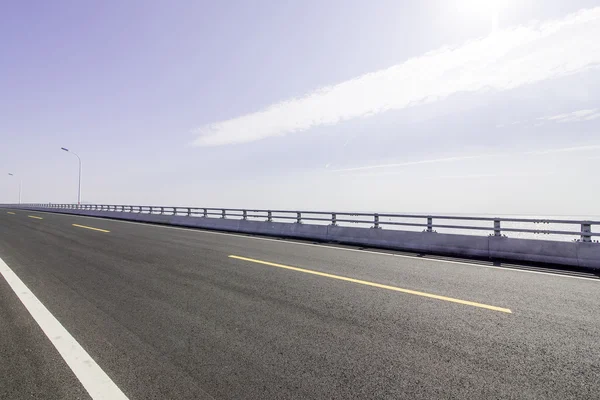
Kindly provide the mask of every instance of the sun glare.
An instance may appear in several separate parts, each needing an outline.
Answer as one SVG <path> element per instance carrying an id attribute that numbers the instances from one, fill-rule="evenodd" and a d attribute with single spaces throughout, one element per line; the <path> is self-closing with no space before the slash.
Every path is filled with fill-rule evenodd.
<path id="1" fill-rule="evenodd" d="M 515 0 L 457 0 L 455 5 L 464 17 L 466 23 L 484 20 L 488 20 L 490 24 L 490 32 L 494 32 L 500 28 L 502 12 L 515 3 Z"/>

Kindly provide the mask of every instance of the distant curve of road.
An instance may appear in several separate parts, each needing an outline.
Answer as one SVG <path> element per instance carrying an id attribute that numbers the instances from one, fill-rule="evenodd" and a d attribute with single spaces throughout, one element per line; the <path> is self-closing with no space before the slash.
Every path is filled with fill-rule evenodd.
<path id="1" fill-rule="evenodd" d="M 465 260 L 437 259 L 401 253 L 246 236 L 86 217 L 0 208 L 0 399 L 40 398 L 83 399 L 121 396 L 131 399 L 319 399 L 323 398 L 432 399 L 538 398 L 542 399 L 597 398 L 600 390 L 600 280 L 596 274 L 556 274 L 542 268 L 520 268 Z"/>

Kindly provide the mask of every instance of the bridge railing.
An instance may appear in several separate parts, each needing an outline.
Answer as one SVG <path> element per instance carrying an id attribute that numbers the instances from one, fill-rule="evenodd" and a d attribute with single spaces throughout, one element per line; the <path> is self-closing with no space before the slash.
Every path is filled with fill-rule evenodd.
<path id="1" fill-rule="evenodd" d="M 33 204 L 9 205 L 13 206 L 58 209 L 77 209 L 93 211 L 153 214 L 207 218 L 221 218 L 273 222 L 304 223 L 339 226 L 357 225 L 363 227 L 397 229 L 421 230 L 425 232 L 434 233 L 439 230 L 451 233 L 478 234 L 487 234 L 491 236 L 506 236 L 506 234 L 550 235 L 568 240 L 572 239 L 583 242 L 593 242 L 600 234 L 593 231 L 595 227 L 600 227 L 600 221 L 586 220 L 492 217 L 458 216 L 441 215 L 381 213 L 344 212 L 293 210 L 242 209 L 205 207 L 187 207 L 144 205 L 102 204 L 60 204 L 37 203 Z"/>

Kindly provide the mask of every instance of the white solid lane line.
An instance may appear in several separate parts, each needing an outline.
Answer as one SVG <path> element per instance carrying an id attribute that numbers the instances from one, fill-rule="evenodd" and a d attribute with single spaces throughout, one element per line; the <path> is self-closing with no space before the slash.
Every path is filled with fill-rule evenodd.
<path id="1" fill-rule="evenodd" d="M 233 233 L 215 231 L 207 229 L 172 226 L 114 219 L 110 219 L 111 222 L 140 225 L 156 228 L 180 230 L 195 232 L 201 234 L 232 236 L 248 239 L 262 241 L 266 241 L 296 245 L 301 246 L 315 247 L 361 253 L 417 260 L 423 262 L 433 262 L 491 269 L 512 272 L 535 274 L 565 278 L 600 282 L 600 279 L 585 277 L 568 275 L 557 272 L 546 272 L 515 268 L 498 266 L 487 265 L 462 261 L 456 261 L 426 257 L 422 257 L 402 254 L 371 250 L 364 250 L 353 248 L 324 244 L 306 243 L 280 238 L 270 238 Z M 73 216 L 92 219 L 107 220 L 106 218 L 71 214 L 60 214 L 62 215 Z"/>
<path id="2" fill-rule="evenodd" d="M 44 213 L 58 215 L 108 221 L 119 223 L 131 224 L 162 229 L 169 229 L 189 231 L 201 234 L 232 236 L 254 240 L 263 241 L 268 241 L 303 246 L 316 247 L 369 254 L 417 260 L 423 262 L 433 262 L 483 268 L 502 271 L 543 275 L 564 278 L 593 281 L 598 283 L 600 280 L 596 278 L 569 275 L 558 272 L 549 272 L 535 271 L 524 269 L 499 266 L 486 265 L 477 263 L 472 263 L 465 261 L 456 261 L 416 256 L 372 250 L 362 250 L 358 249 L 325 244 L 305 243 L 292 240 L 270 238 L 234 233 L 215 231 L 207 229 L 176 226 L 171 226 L 142 222 L 113 219 L 109 219 L 101 217 L 71 214 L 54 213 L 49 211 L 37 211 Z"/>
<path id="3" fill-rule="evenodd" d="M 92 398 L 93 399 L 127 400 L 127 397 L 98 365 L 83 348 L 37 298 L 0 257 L 0 272 L 9 285 L 65 361 Z"/>

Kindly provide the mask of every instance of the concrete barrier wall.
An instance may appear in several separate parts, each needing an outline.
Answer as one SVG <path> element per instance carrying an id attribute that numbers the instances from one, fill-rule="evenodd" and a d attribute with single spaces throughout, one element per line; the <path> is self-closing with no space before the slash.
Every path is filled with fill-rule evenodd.
<path id="1" fill-rule="evenodd" d="M 600 270 L 600 243 L 566 242 L 510 238 L 504 237 L 445 234 L 429 232 L 415 232 L 367 228 L 346 227 L 327 225 L 318 225 L 240 220 L 234 219 L 212 218 L 106 211 L 93 211 L 89 210 L 33 208 L 29 207 L 30 210 L 100 217 L 141 222 L 146 222 L 240 233 L 304 239 L 400 250 L 430 254 L 439 254 L 463 257 L 473 257 L 514 261 L 537 262 L 579 267 L 590 269 Z"/>
<path id="2" fill-rule="evenodd" d="M 441 234 L 429 232 L 413 232 L 381 229 L 328 226 L 328 240 L 343 243 L 371 246 L 427 253 L 459 255 L 473 257 L 488 257 L 488 237 Z"/>
<path id="3" fill-rule="evenodd" d="M 523 239 L 518 239 L 503 237 L 489 237 L 489 246 L 490 258 L 507 259 L 516 259 L 526 261 L 534 261 L 561 264 L 567 264 L 572 260 L 578 260 L 578 243 L 574 242 L 566 242 L 539 240 Z"/>

